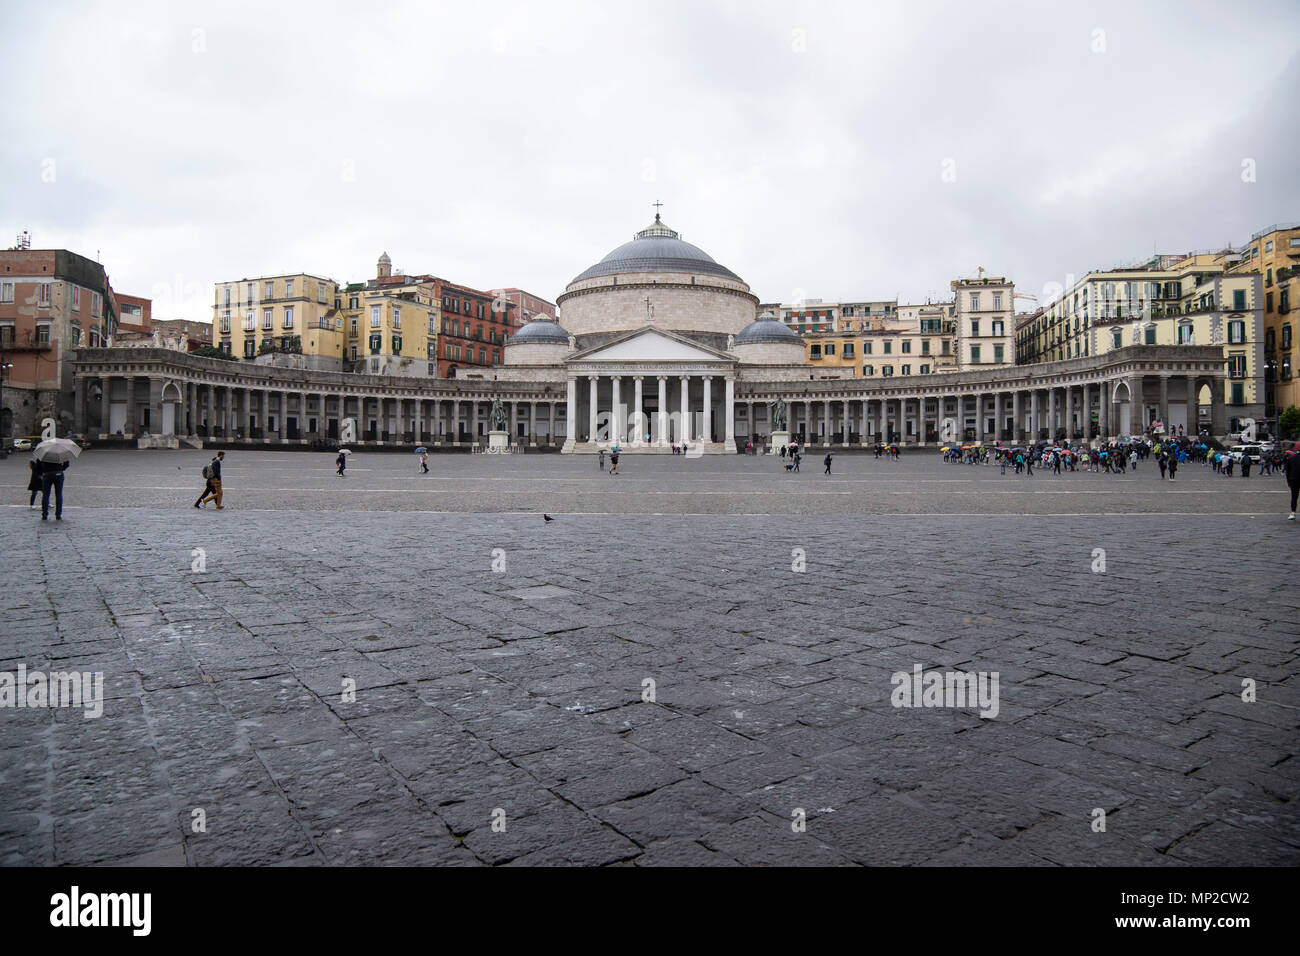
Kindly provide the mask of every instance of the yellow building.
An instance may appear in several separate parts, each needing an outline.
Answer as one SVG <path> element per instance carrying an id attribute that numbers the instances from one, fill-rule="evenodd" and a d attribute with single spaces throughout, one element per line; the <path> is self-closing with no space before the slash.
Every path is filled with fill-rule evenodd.
<path id="1" fill-rule="evenodd" d="M 1263 418 L 1263 355 L 1264 351 L 1262 277 L 1256 272 L 1231 273 L 1198 272 L 1194 257 L 1183 262 L 1190 265 L 1179 278 L 1180 297 L 1157 310 L 1149 308 L 1123 318 L 1114 317 L 1095 321 L 1086 340 L 1086 354 L 1100 354 L 1129 345 L 1222 345 L 1228 372 L 1224 386 L 1230 432 L 1238 430 L 1238 418 Z M 1204 388 L 1197 404 L 1208 409 L 1211 399 Z"/>
<path id="2" fill-rule="evenodd" d="M 215 287 L 212 343 L 229 355 L 250 359 L 269 352 L 296 353 L 341 362 L 343 351 L 342 324 L 335 312 L 336 282 L 308 273 L 219 282 Z"/>
<path id="3" fill-rule="evenodd" d="M 343 305 L 340 311 L 347 340 L 345 367 L 372 374 L 436 376 L 436 344 L 440 326 L 440 301 L 424 283 L 414 282 L 408 285 L 385 288 L 349 288 L 342 293 Z"/>
<path id="4" fill-rule="evenodd" d="M 1264 376 L 1263 417 L 1274 421 L 1288 406 L 1300 406 L 1300 378 L 1295 377 L 1300 364 L 1300 342 L 1297 335 L 1297 308 L 1300 302 L 1300 222 L 1269 226 L 1252 237 L 1241 262 L 1233 268 L 1233 272 L 1257 272 L 1263 276 Z"/>

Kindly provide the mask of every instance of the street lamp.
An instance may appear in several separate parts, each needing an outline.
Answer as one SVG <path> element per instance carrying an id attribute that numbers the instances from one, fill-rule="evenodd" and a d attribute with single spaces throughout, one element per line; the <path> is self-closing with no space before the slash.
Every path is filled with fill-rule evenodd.
<path id="1" fill-rule="evenodd" d="M 4 382 L 6 371 L 13 367 L 13 363 L 4 361 L 3 350 L 3 341 L 0 339 L 0 418 L 2 418 L 4 406 L 3 402 L 4 392 Z M 7 457 L 9 453 L 9 447 L 4 441 L 10 436 L 0 435 L 0 457 Z"/>

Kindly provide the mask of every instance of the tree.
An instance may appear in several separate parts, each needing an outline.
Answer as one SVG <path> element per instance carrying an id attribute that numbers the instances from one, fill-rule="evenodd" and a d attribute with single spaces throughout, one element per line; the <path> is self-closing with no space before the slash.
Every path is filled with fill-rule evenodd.
<path id="1" fill-rule="evenodd" d="M 1294 437 L 1300 434 L 1300 406 L 1290 405 L 1278 418 L 1279 427 L 1282 437 Z"/>

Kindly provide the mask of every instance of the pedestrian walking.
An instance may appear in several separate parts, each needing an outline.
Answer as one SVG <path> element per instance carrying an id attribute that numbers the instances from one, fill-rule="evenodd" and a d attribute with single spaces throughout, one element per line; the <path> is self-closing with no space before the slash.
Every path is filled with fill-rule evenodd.
<path id="1" fill-rule="evenodd" d="M 800 471 L 800 463 L 802 457 L 797 451 L 793 453 L 794 468 L 792 469 L 796 472 Z"/>
<path id="2" fill-rule="evenodd" d="M 610 475 L 615 475 L 619 474 L 618 468 L 620 455 L 618 451 L 616 450 L 611 451 L 610 460 Z"/>
<path id="3" fill-rule="evenodd" d="M 1178 462 L 1176 455 L 1170 455 L 1168 464 L 1169 476 L 1169 480 L 1172 482 L 1175 478 Z"/>
<path id="4" fill-rule="evenodd" d="M 1290 512 L 1288 520 L 1296 520 L 1297 500 L 1300 495 L 1300 451 L 1296 451 L 1283 461 L 1282 469 L 1290 489 Z"/>
<path id="5" fill-rule="evenodd" d="M 221 466 L 224 459 L 224 451 L 220 451 L 204 469 L 203 474 L 206 480 L 205 491 L 195 503 L 194 507 L 199 508 L 210 499 L 214 500 L 217 510 L 223 510 L 222 499 L 223 495 L 221 471 Z"/>
<path id="6" fill-rule="evenodd" d="M 64 471 L 69 467 L 70 461 L 45 460 L 37 463 L 38 470 L 41 478 L 42 496 L 42 520 L 48 520 L 51 489 L 56 492 L 56 520 L 61 520 L 61 515 L 63 504 Z"/>
<path id="7" fill-rule="evenodd" d="M 428 461 L 428 453 L 426 452 L 421 453 L 420 462 L 422 469 L 422 473 L 429 474 Z"/>
<path id="8" fill-rule="evenodd" d="M 780 450 L 780 457 L 784 460 L 786 456 L 787 448 L 784 444 Z"/>
<path id="9" fill-rule="evenodd" d="M 38 463 L 35 459 L 29 460 L 30 474 L 29 481 L 27 487 L 30 493 L 29 509 L 34 508 L 37 496 L 43 489 L 41 474 Z"/>
<path id="10" fill-rule="evenodd" d="M 1160 455 L 1157 460 L 1162 480 L 1166 478 L 1166 473 L 1168 466 L 1167 460 L 1164 455 Z"/>
<path id="11" fill-rule="evenodd" d="M 824 459 L 824 474 L 831 475 L 832 460 L 832 456 L 829 452 Z"/>
<path id="12" fill-rule="evenodd" d="M 598 464 L 599 470 L 603 472 L 605 469 L 605 453 L 604 449 L 598 449 Z"/>
<path id="13" fill-rule="evenodd" d="M 341 449 L 336 459 L 337 473 L 338 477 L 345 477 L 346 459 L 346 454 Z"/>
<path id="14" fill-rule="evenodd" d="M 1243 453 L 1242 462 L 1242 472 L 1241 477 L 1246 478 L 1250 478 L 1250 471 L 1252 463 L 1249 455 Z"/>

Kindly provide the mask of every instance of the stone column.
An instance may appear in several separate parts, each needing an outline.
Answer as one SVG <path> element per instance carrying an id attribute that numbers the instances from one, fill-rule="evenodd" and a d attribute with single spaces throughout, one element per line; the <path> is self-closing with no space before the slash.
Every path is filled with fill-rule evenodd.
<path id="1" fill-rule="evenodd" d="M 1189 375 L 1185 377 L 1185 386 L 1187 398 L 1186 403 L 1186 435 L 1194 436 L 1199 433 L 1199 414 L 1198 397 L 1199 393 L 1194 376 Z"/>
<path id="2" fill-rule="evenodd" d="M 632 418 L 632 422 L 637 430 L 632 443 L 640 446 L 645 443 L 646 422 L 645 422 L 643 398 L 643 376 L 634 376 L 634 400 L 635 406 Z"/>
<path id="3" fill-rule="evenodd" d="M 1030 433 L 1028 441 L 1032 443 L 1038 440 L 1040 427 L 1039 423 L 1040 417 L 1040 411 L 1039 394 L 1036 388 L 1030 391 Z"/>
<path id="4" fill-rule="evenodd" d="M 812 443 L 811 423 L 812 423 L 812 400 L 806 400 L 803 402 L 804 408 L 804 441 L 802 444 L 806 447 L 810 447 Z M 796 434 L 796 429 L 792 428 L 789 430 Z M 791 403 L 791 408 L 793 407 L 793 403 Z M 770 420 L 770 411 L 769 413 L 769 422 Z M 789 424 L 793 425 L 793 421 Z"/>
<path id="5" fill-rule="evenodd" d="M 725 450 L 733 453 L 736 452 L 734 422 L 734 380 L 733 376 L 727 376 L 725 380 L 724 393 L 724 400 L 725 404 L 724 415 Z"/>
<path id="6" fill-rule="evenodd" d="M 703 401 L 702 428 L 700 439 L 704 442 L 709 443 L 713 442 L 712 419 L 711 376 L 705 375 L 703 379 Z"/>
<path id="7" fill-rule="evenodd" d="M 1167 435 L 1170 431 L 1168 400 L 1168 385 L 1169 379 L 1167 375 L 1161 374 L 1159 377 L 1159 412 L 1161 421 L 1165 429 Z"/>
<path id="8" fill-rule="evenodd" d="M 528 441 L 528 444 L 535 446 L 537 444 L 536 435 L 536 423 L 537 401 L 529 401 Z"/>
<path id="9" fill-rule="evenodd" d="M 688 444 L 691 439 L 691 427 L 689 405 L 689 376 L 681 376 L 680 381 L 681 394 L 680 401 L 681 441 Z"/>
<path id="10" fill-rule="evenodd" d="M 656 430 L 655 439 L 657 445 L 664 448 L 667 444 L 667 407 L 666 376 L 661 374 L 658 378 L 658 425 Z"/>
<path id="11" fill-rule="evenodd" d="M 470 438 L 471 444 L 477 444 L 477 429 L 478 423 L 479 401 L 477 397 L 470 401 Z"/>
<path id="12" fill-rule="evenodd" d="M 865 398 L 861 400 L 861 414 L 860 441 L 860 445 L 865 446 L 867 443 L 869 428 L 869 400 Z"/>
<path id="13" fill-rule="evenodd" d="M 597 401 L 598 377 L 593 375 L 588 377 L 589 385 L 589 419 L 588 440 L 594 442 L 598 440 L 597 429 Z"/>
<path id="14" fill-rule="evenodd" d="M 571 447 L 575 440 L 577 407 L 577 378 L 571 377 L 567 380 L 566 403 L 566 447 Z"/>
<path id="15" fill-rule="evenodd" d="M 111 377 L 100 378 L 102 390 L 101 403 L 101 435 L 106 436 L 111 435 Z"/>
<path id="16" fill-rule="evenodd" d="M 623 417 L 620 412 L 621 396 L 621 376 L 615 374 L 611 379 L 611 405 L 608 428 L 611 441 L 621 443 L 625 437 Z"/>
<path id="17" fill-rule="evenodd" d="M 548 413 L 548 430 L 547 443 L 553 445 L 555 438 L 555 414 L 556 402 L 552 401 L 547 401 Z"/>

